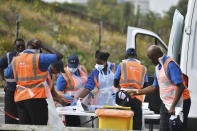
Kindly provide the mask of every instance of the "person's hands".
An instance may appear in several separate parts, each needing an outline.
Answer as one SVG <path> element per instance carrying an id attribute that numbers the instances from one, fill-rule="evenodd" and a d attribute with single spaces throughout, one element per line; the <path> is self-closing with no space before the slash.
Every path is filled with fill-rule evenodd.
<path id="1" fill-rule="evenodd" d="M 116 92 L 112 93 L 112 97 L 115 101 L 116 97 Z"/>
<path id="2" fill-rule="evenodd" d="M 7 84 L 6 80 L 2 80 L 2 85 L 4 89 L 5 92 L 7 89 Z"/>
<path id="3" fill-rule="evenodd" d="M 70 104 L 64 101 L 65 100 L 60 100 L 59 103 L 63 106 L 68 106 Z"/>
<path id="4" fill-rule="evenodd" d="M 70 105 L 71 106 L 76 106 L 76 105 L 78 101 L 76 98 Z"/>
<path id="5" fill-rule="evenodd" d="M 131 90 L 133 89 L 129 90 L 127 90 L 123 91 L 131 95 L 132 96 L 137 95 L 137 94 L 136 90 Z"/>
<path id="6" fill-rule="evenodd" d="M 175 107 L 171 106 L 169 111 L 168 111 L 170 115 L 175 115 Z"/>
<path id="7" fill-rule="evenodd" d="M 72 96 L 65 94 L 63 96 L 65 102 L 72 103 L 74 99 Z"/>
<path id="8" fill-rule="evenodd" d="M 33 45 L 36 49 L 41 48 L 42 48 L 42 42 L 39 40 L 34 40 L 32 44 L 32 47 Z"/>

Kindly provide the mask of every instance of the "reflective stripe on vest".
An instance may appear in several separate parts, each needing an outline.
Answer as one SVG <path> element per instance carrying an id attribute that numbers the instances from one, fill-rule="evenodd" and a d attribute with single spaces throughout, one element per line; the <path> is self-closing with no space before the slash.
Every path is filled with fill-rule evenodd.
<path id="1" fill-rule="evenodd" d="M 78 68 L 88 76 L 88 73 L 86 69 L 83 65 L 80 65 L 80 68 Z"/>
<path id="2" fill-rule="evenodd" d="M 46 87 L 42 84 L 32 84 L 34 85 L 29 85 L 24 87 L 19 85 L 16 86 L 19 87 L 15 90 L 25 89 L 26 88 L 31 88 L 29 89 L 34 88 L 41 88 Z"/>
<path id="3" fill-rule="evenodd" d="M 17 86 L 14 97 L 15 102 L 24 100 L 28 99 L 37 98 L 46 98 L 45 87 L 44 83 L 46 80 L 49 72 L 48 71 L 48 70 L 44 72 L 39 69 L 39 58 L 40 54 L 33 54 L 25 53 L 13 59 L 12 64 L 12 68 L 14 76 L 14 77 L 17 81 Z"/>
<path id="4" fill-rule="evenodd" d="M 73 90 L 75 85 L 74 84 L 73 80 L 70 80 L 73 78 L 69 78 L 72 76 L 69 77 L 70 74 L 67 74 L 70 72 L 66 71 L 64 72 L 66 73 L 61 73 L 68 85 L 68 89 L 66 90 Z"/>
<path id="5" fill-rule="evenodd" d="M 16 82 L 16 80 L 14 79 L 7 79 L 6 77 L 6 82 Z"/>
<path id="6" fill-rule="evenodd" d="M 7 60 L 9 66 L 10 62 L 9 51 L 7 54 Z"/>
<path id="7" fill-rule="evenodd" d="M 125 63 L 121 63 L 122 69 L 121 67 L 121 71 L 123 68 L 123 73 L 120 75 L 124 75 L 124 79 L 122 80 L 120 80 L 120 87 L 121 85 L 121 84 L 130 83 L 134 83 L 138 85 L 138 86 L 142 88 L 144 84 L 144 82 L 146 71 L 146 67 L 145 67 L 141 65 L 142 67 L 142 72 L 140 77 L 142 77 L 140 79 L 142 80 L 139 82 L 134 79 L 133 80 L 129 80 L 127 76 L 128 76 L 127 71 L 127 66 L 126 68 L 127 64 L 126 66 L 127 62 L 123 62 Z"/>
<path id="8" fill-rule="evenodd" d="M 116 69 L 116 65 L 117 64 L 113 63 L 114 67 L 113 65 L 112 72 L 115 74 Z"/>
<path id="9" fill-rule="evenodd" d="M 33 70 L 34 76 L 32 77 L 27 77 L 19 78 L 17 73 L 16 66 L 16 59 L 13 60 L 14 67 L 15 77 L 16 81 L 24 81 L 37 80 L 42 79 L 47 77 L 49 75 L 47 73 L 43 75 L 39 76 L 37 76 L 37 72 L 36 61 L 36 54 L 34 54 L 33 59 Z"/>
<path id="10" fill-rule="evenodd" d="M 179 66 L 173 59 L 169 57 L 165 62 L 164 65 L 164 69 L 166 76 L 169 82 L 170 81 L 171 81 L 168 75 L 167 70 L 167 66 L 170 62 L 174 62 L 179 68 Z M 185 100 L 190 98 L 190 93 L 187 87 L 185 86 L 187 86 L 184 82 L 185 88 L 183 92 L 183 99 Z M 182 74 L 183 81 L 185 82 L 184 75 Z M 181 71 L 181 73 L 182 73 L 182 72 Z"/>
<path id="11" fill-rule="evenodd" d="M 175 97 L 177 86 L 172 83 L 172 82 L 167 79 L 164 69 L 163 64 L 161 68 L 159 71 L 159 66 L 156 66 L 156 74 L 159 86 L 160 94 L 160 96 L 164 104 L 166 105 L 167 109 L 170 107 L 168 106 L 172 104 Z M 182 100 L 182 96 L 180 100 L 179 102 L 183 101 Z"/>
<path id="12" fill-rule="evenodd" d="M 9 57 L 10 53 L 9 52 L 5 55 L 7 56 L 7 60 L 8 66 L 10 63 L 10 55 Z M 17 80 L 13 79 L 6 78 L 6 82 L 17 82 L 15 81 Z M 13 57 L 14 59 L 14 56 Z"/>
<path id="13" fill-rule="evenodd" d="M 65 73 L 61 73 L 68 85 L 67 87 L 69 88 L 65 88 L 65 91 L 73 91 L 78 90 L 80 89 L 75 89 L 75 83 L 70 73 L 67 69 L 65 69 Z M 83 66 L 81 66 L 77 69 L 79 69 L 79 71 L 81 78 L 82 78 L 85 73 L 86 75 L 86 72 Z"/>

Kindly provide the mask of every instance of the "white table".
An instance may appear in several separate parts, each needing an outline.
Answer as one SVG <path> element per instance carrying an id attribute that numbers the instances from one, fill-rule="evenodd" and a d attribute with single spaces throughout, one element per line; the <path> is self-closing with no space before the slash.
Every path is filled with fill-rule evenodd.
<path id="1" fill-rule="evenodd" d="M 70 115 L 83 116 L 91 116 L 95 117 L 98 116 L 94 113 L 84 112 L 70 111 L 58 111 L 57 110 L 58 114 L 63 115 Z"/>
<path id="2" fill-rule="evenodd" d="M 153 124 L 154 126 L 153 121 L 155 120 L 159 120 L 160 118 L 160 114 L 152 114 L 150 115 L 144 115 L 144 119 L 147 120 L 148 120 L 149 126 L 149 131 L 153 131 Z"/>
<path id="3" fill-rule="evenodd" d="M 71 109 L 67 110 L 61 110 L 61 108 L 57 108 L 57 111 L 59 115 L 70 115 L 83 116 L 87 116 L 91 117 L 91 120 L 87 122 L 93 121 L 92 122 L 92 126 L 94 129 L 93 120 L 98 117 L 97 116 L 95 113 L 83 112 L 75 111 Z M 151 111 L 145 111 L 144 114 L 144 119 L 148 120 L 149 122 L 149 131 L 153 131 L 153 120 L 157 120 L 160 119 L 160 115 L 158 114 L 153 114 L 153 112 Z"/>
<path id="4" fill-rule="evenodd" d="M 90 120 L 82 124 L 83 125 L 84 124 L 85 125 L 87 123 L 92 122 L 92 128 L 94 128 L 94 119 L 98 118 L 96 117 L 98 116 L 94 113 L 86 112 L 79 111 L 81 112 L 74 110 L 75 109 L 74 105 L 73 107 L 66 107 L 68 108 L 64 107 L 63 108 L 61 107 L 57 107 L 56 110 L 59 115 L 62 115 L 63 118 L 65 115 L 69 115 L 82 116 L 89 116 L 90 118 Z M 65 110 L 62 109 L 65 108 Z"/>

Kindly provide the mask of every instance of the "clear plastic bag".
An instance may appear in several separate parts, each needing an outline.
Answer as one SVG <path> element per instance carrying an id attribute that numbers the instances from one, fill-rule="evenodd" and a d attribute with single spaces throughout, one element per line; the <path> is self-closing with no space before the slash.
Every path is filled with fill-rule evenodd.
<path id="1" fill-rule="evenodd" d="M 47 98 L 46 100 L 48 104 L 48 121 L 47 125 L 49 125 L 57 128 L 56 129 L 56 130 L 61 131 L 62 129 L 63 127 L 64 129 L 64 125 L 57 112 L 55 106 L 55 104 L 52 97 L 50 89 L 48 86 L 49 85 L 45 82 L 44 84 L 46 89 L 46 94 Z"/>

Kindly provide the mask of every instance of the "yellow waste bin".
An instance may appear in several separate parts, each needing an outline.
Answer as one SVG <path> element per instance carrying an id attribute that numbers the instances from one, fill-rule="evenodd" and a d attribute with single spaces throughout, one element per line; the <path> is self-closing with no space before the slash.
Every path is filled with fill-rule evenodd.
<path id="1" fill-rule="evenodd" d="M 107 109 L 97 109 L 95 112 L 99 119 L 99 128 L 103 129 L 107 129 L 124 130 L 132 130 L 133 128 L 133 117 L 134 113 L 132 111 L 126 110 Z"/>

